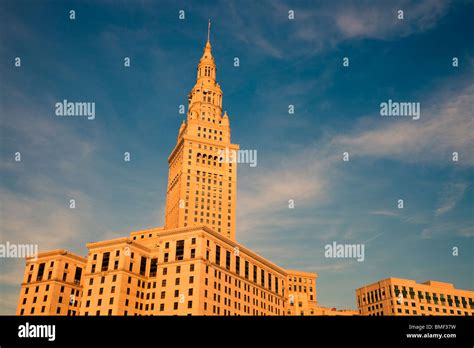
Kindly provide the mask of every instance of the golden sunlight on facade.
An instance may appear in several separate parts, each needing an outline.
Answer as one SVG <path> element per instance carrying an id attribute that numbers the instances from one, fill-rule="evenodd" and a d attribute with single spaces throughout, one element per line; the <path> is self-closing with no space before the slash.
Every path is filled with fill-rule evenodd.
<path id="1" fill-rule="evenodd" d="M 412 280 L 401 279 L 397 278 L 388 278 L 363 287 L 356 290 L 356 299 L 360 314 L 370 316 L 398 316 L 407 315 L 424 316 L 431 315 L 472 316 L 474 312 L 474 291 L 455 289 L 453 284 L 449 283 L 434 281 L 429 281 L 419 284 Z"/>
<path id="2" fill-rule="evenodd" d="M 197 70 L 196 83 L 189 94 L 187 119 L 180 127 L 176 145 L 168 159 L 169 173 L 164 227 L 133 232 L 127 237 L 86 244 L 89 250 L 87 260 L 63 251 L 41 253 L 37 260 L 28 259 L 17 311 L 21 315 L 178 315 L 314 315 L 316 310 L 316 274 L 285 270 L 236 242 L 235 234 L 237 163 L 220 159 L 219 151 L 238 150 L 239 146 L 231 143 L 231 133 L 228 114 L 222 111 L 222 91 L 216 80 L 216 67 L 212 53 L 209 35 Z M 52 264 L 57 269 L 46 278 L 42 275 Z"/>
<path id="3" fill-rule="evenodd" d="M 208 31 L 208 37 L 203 54 L 197 68 L 196 84 L 188 95 L 188 109 L 187 122 L 183 122 L 180 128 L 176 145 L 168 159 L 169 165 L 168 187 L 165 218 L 165 228 L 174 228 L 205 225 L 217 232 L 235 241 L 235 228 L 237 163 L 230 163 L 220 160 L 219 151 L 239 150 L 239 146 L 231 143 L 231 132 L 227 113 L 222 114 L 222 90 L 216 80 L 216 67 L 211 50 L 211 46 Z"/>
<path id="4" fill-rule="evenodd" d="M 26 262 L 26 267 L 16 314 L 19 315 L 66 315 L 73 316 L 79 314 L 80 304 L 80 300 L 82 296 L 82 281 L 87 259 L 73 254 L 65 250 L 54 250 L 39 254 L 36 260 L 28 258 Z"/>
<path id="5" fill-rule="evenodd" d="M 127 237 L 89 243 L 87 259 L 63 250 L 57 250 L 40 253 L 36 260 L 28 257 L 17 309 L 17 315 L 122 315 L 126 316 L 149 315 L 359 315 L 355 310 L 338 310 L 318 306 L 316 287 L 317 274 L 283 269 L 250 250 L 236 241 L 236 206 L 237 164 L 220 160 L 219 151 L 238 150 L 240 146 L 232 144 L 229 117 L 222 109 L 222 91 L 216 80 L 216 69 L 209 36 L 197 69 L 196 83 L 189 94 L 187 119 L 180 127 L 176 145 L 168 159 L 169 169 L 164 226 L 130 233 Z M 390 279 L 357 290 L 357 299 L 361 315 L 434 314 L 461 315 L 472 314 L 472 292 L 453 289 L 452 285 L 442 283 L 416 284 L 411 281 Z M 404 303 L 400 305 L 396 303 L 397 290 L 404 293 Z"/>

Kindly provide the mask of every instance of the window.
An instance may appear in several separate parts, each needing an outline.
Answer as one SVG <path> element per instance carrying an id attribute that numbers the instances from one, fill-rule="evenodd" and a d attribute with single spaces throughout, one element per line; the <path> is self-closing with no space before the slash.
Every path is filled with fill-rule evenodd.
<path id="1" fill-rule="evenodd" d="M 157 273 L 157 258 L 155 258 L 151 260 L 150 271 L 150 277 L 155 277 Z"/>
<path id="2" fill-rule="evenodd" d="M 101 271 L 107 271 L 108 269 L 110 254 L 110 252 L 105 252 L 103 255 L 102 262 Z"/>
<path id="3" fill-rule="evenodd" d="M 219 265 L 220 265 L 220 248 L 221 250 L 220 246 L 217 245 L 216 248 L 216 264 Z"/>
<path id="4" fill-rule="evenodd" d="M 257 266 L 254 265 L 253 268 L 253 282 L 255 282 L 256 284 L 257 280 Z"/>
<path id="5" fill-rule="evenodd" d="M 230 251 L 226 251 L 226 269 L 229 270 L 230 270 L 231 256 L 231 255 Z"/>
<path id="6" fill-rule="evenodd" d="M 261 285 L 264 286 L 265 284 L 265 273 L 263 269 L 261 271 Z"/>
<path id="7" fill-rule="evenodd" d="M 236 256 L 235 261 L 236 271 L 237 275 L 240 275 L 240 257 L 238 256 Z"/>
<path id="8" fill-rule="evenodd" d="M 184 250 L 184 240 L 178 240 L 176 243 L 176 260 L 183 260 Z"/>
<path id="9" fill-rule="evenodd" d="M 164 262 L 168 262 L 169 257 L 169 253 L 165 253 L 164 256 Z"/>
<path id="10" fill-rule="evenodd" d="M 41 263 L 39 266 L 37 277 L 37 281 L 41 281 L 43 276 L 45 267 L 45 263 Z"/>
<path id="11" fill-rule="evenodd" d="M 145 275 L 147 262 L 147 258 L 143 256 L 141 257 L 140 268 L 140 275 Z"/>
<path id="12" fill-rule="evenodd" d="M 82 268 L 80 267 L 76 267 L 74 279 L 74 282 L 77 284 L 79 284 L 81 279 L 82 273 Z"/>
<path id="13" fill-rule="evenodd" d="M 191 249 L 191 253 L 190 258 L 195 258 L 195 249 Z"/>

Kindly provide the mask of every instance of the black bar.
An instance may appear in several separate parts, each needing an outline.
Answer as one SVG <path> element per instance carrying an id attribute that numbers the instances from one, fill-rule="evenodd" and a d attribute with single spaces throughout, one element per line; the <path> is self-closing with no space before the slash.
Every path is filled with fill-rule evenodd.
<path id="1" fill-rule="evenodd" d="M 259 344 L 281 344 L 292 346 L 304 344 L 347 345 L 396 345 L 403 344 L 431 346 L 440 345 L 472 347 L 474 340 L 473 330 L 474 322 L 473 317 L 442 316 L 418 317 L 293 317 L 192 317 L 177 316 L 117 317 L 80 317 L 0 316 L 1 333 L 0 344 L 2 348 L 19 345 L 24 346 L 40 346 L 57 345 L 66 346 L 77 345 L 88 346 L 92 344 L 105 345 L 115 345 L 126 344 L 134 347 L 147 344 L 158 346 L 185 344 L 189 346 L 198 345 Z M 47 338 L 19 338 L 19 327 L 26 324 L 33 325 L 55 325 L 55 340 L 50 342 Z M 436 338 L 431 337 L 417 338 L 409 338 L 406 334 L 448 334 L 457 336 L 450 338 L 446 337 Z M 449 325 L 441 328 L 437 325 Z"/>

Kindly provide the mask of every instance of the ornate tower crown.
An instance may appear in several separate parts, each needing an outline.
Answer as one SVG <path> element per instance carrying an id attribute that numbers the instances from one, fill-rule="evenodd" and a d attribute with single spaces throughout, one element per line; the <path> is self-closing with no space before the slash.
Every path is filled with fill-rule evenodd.
<path id="1" fill-rule="evenodd" d="M 237 164 L 220 161 L 221 154 L 231 150 L 238 150 L 239 146 L 231 143 L 231 133 L 228 113 L 222 114 L 222 90 L 216 80 L 216 66 L 212 52 L 210 40 L 210 22 L 209 20 L 207 41 L 201 58 L 198 65 L 196 82 L 188 97 L 188 109 L 187 120 L 180 126 L 176 147 L 168 158 L 169 168 L 167 200 L 165 216 L 165 228 L 178 228 L 204 225 L 229 238 L 235 240 L 236 178 Z"/>

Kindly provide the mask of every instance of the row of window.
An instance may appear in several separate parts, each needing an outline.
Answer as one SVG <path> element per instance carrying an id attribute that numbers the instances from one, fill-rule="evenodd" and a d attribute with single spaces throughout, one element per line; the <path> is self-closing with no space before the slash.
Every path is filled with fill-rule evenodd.
<path id="1" fill-rule="evenodd" d="M 294 277 L 289 277 L 289 279 L 288 279 L 290 283 L 292 282 L 307 283 L 312 284 L 312 279 L 310 278 L 306 278 L 298 277 L 298 279 L 295 275 Z"/>
<path id="2" fill-rule="evenodd" d="M 208 129 L 207 130 L 204 126 L 202 129 L 202 130 L 205 134 L 206 132 L 206 131 L 212 134 L 214 131 L 214 134 L 219 134 L 216 132 L 218 131 L 214 129 L 214 130 L 210 128 Z M 199 125 L 198 127 L 198 131 L 201 131 L 201 127 Z M 219 131 L 220 136 L 221 135 L 223 134 L 222 131 Z M 211 149 L 212 151 L 212 148 Z"/>
<path id="3" fill-rule="evenodd" d="M 305 286 L 300 286 L 302 285 L 296 286 L 298 285 L 293 285 L 293 292 L 294 291 L 302 292 L 307 293 L 308 288 Z M 290 291 L 292 290 L 292 286 L 290 284 L 288 287 L 289 292 Z M 309 292 L 311 293 L 313 292 L 313 288 L 311 287 L 309 287 Z"/>
<path id="4" fill-rule="evenodd" d="M 68 309 L 67 315 L 70 316 L 76 316 L 77 312 L 76 310 Z M 46 306 L 42 306 L 40 312 L 42 314 L 46 314 L 46 310 L 45 312 Z M 35 315 L 35 307 L 32 307 L 29 314 L 33 315 L 34 313 Z M 61 314 L 61 307 L 57 307 L 56 314 Z M 24 308 L 20 310 L 20 315 L 25 315 L 25 310 Z M 47 315 L 50 315 L 50 313 L 47 313 Z"/>
<path id="5" fill-rule="evenodd" d="M 46 263 L 39 263 L 36 277 L 36 281 L 43 281 L 44 274 L 46 267 Z M 82 274 L 82 267 L 76 266 L 73 282 L 80 285 Z M 36 264 L 31 264 L 29 269 L 30 273 L 28 275 L 27 279 L 27 283 L 31 283 L 35 265 Z M 47 280 L 52 280 L 52 274 L 54 265 L 54 261 L 49 262 L 49 268 L 48 273 Z M 66 281 L 67 280 L 69 264 L 66 262 L 64 266 L 64 270 L 65 270 L 63 274 L 62 281 Z"/>
<path id="6" fill-rule="evenodd" d="M 453 306 L 453 302 L 456 307 L 461 307 L 474 309 L 474 300 L 471 298 L 466 298 L 462 296 L 440 294 L 427 292 L 419 291 L 415 294 L 415 290 L 411 287 L 407 290 L 403 285 L 401 291 L 397 284 L 396 286 L 395 284 L 393 293 L 390 285 L 388 288 L 390 295 L 398 298 L 401 294 L 404 299 L 409 299 L 415 300 L 416 296 L 420 302 L 424 302 L 438 304 L 446 305 Z M 370 304 L 385 299 L 385 288 L 378 288 L 380 289 L 373 290 L 362 296 L 362 303 L 366 303 Z M 361 303 L 359 295 L 358 299 L 359 307 Z"/>

